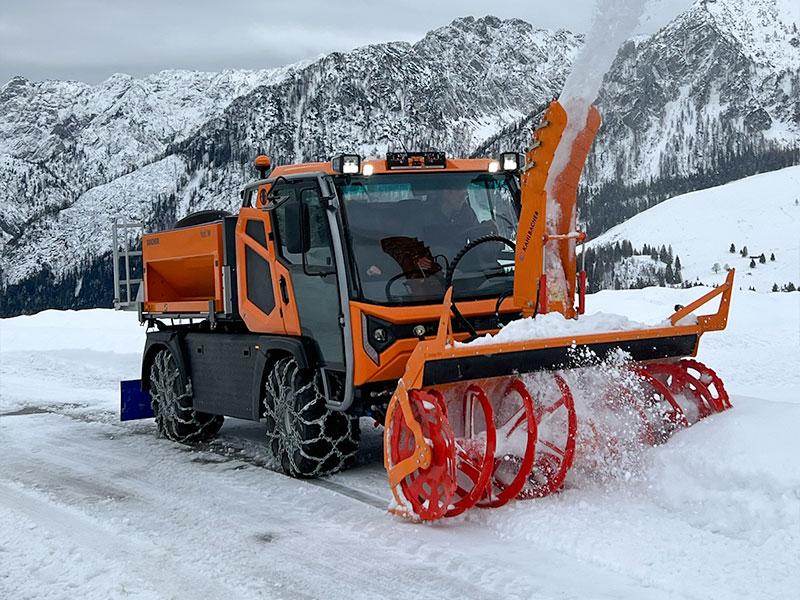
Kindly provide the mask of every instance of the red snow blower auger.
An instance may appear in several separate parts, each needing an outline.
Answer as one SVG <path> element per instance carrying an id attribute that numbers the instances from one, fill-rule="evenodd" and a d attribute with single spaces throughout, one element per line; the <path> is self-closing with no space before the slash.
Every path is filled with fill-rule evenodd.
<path id="1" fill-rule="evenodd" d="M 601 360 L 624 352 L 634 387 L 613 390 L 608 403 L 611 410 L 625 410 L 634 415 L 642 441 L 652 445 L 663 443 L 673 431 L 731 406 L 722 382 L 712 370 L 693 359 L 702 333 L 726 328 L 734 273 L 729 272 L 725 283 L 688 305 L 677 309 L 663 325 L 612 332 L 593 326 L 589 316 L 584 317 L 586 273 L 577 271 L 576 245 L 586 238 L 576 227 L 577 186 L 583 165 L 600 124 L 599 112 L 592 107 L 570 150 L 569 161 L 556 177 L 549 203 L 546 188 L 549 170 L 568 120 L 560 103 L 553 101 L 536 130 L 520 176 L 521 206 L 514 254 L 514 295 L 497 301 L 522 315 L 495 335 L 477 339 L 452 326 L 454 320 L 464 325 L 450 284 L 445 295 L 436 336 L 418 343 L 392 396 L 385 419 L 384 459 L 396 505 L 393 512 L 424 521 L 457 515 L 472 507 L 499 507 L 512 499 L 542 498 L 561 489 L 576 457 L 586 444 L 578 444 L 578 416 L 566 374 L 586 366 L 586 355 Z M 559 313 L 564 318 L 551 338 L 540 336 L 546 313 Z M 486 240 L 481 237 L 467 245 L 448 268 L 448 284 L 460 258 Z M 696 317 L 693 312 L 718 296 L 720 301 L 715 314 Z M 602 436 L 592 422 L 583 422 L 582 430 Z M 528 323 L 533 334 L 520 335 Z"/>

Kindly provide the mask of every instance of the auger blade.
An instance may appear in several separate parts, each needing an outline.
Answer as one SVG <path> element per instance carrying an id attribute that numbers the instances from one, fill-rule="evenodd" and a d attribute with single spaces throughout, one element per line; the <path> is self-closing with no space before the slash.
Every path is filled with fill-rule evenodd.
<path id="1" fill-rule="evenodd" d="M 493 508 L 501 506 L 517 496 L 527 480 L 533 467 L 537 440 L 537 426 L 532 397 L 524 383 L 518 378 L 512 378 L 508 383 L 504 380 L 493 382 L 490 393 L 493 401 L 495 425 L 497 430 L 497 445 L 492 476 L 483 498 L 476 505 L 485 508 Z"/>
<path id="2" fill-rule="evenodd" d="M 536 447 L 536 457 L 533 468 L 517 498 L 524 499 L 540 498 L 551 494 L 561 489 L 575 458 L 577 431 L 577 416 L 573 397 L 569 387 L 561 375 L 556 373 L 551 375 L 540 374 L 527 383 L 530 388 L 536 386 L 537 391 L 533 398 L 537 423 L 538 437 Z M 548 377 L 552 380 L 548 385 L 546 381 Z"/>
<path id="3" fill-rule="evenodd" d="M 444 516 L 449 509 L 456 492 L 456 454 L 454 435 L 446 416 L 443 399 L 440 394 L 416 390 L 408 392 L 408 407 L 404 411 L 402 406 L 395 406 L 387 416 L 387 430 L 385 434 L 388 469 L 392 480 L 392 470 L 410 460 L 419 464 L 417 468 L 410 470 L 392 488 L 398 505 L 420 520 L 435 520 Z M 415 434 L 414 425 L 419 427 L 421 435 Z M 428 464 L 424 464 L 424 456 L 429 457 Z M 425 447 L 420 447 L 420 437 Z M 420 450 L 430 452 L 425 455 Z"/>
<path id="4" fill-rule="evenodd" d="M 452 505 L 444 516 L 450 517 L 456 516 L 475 505 L 484 493 L 493 471 L 496 442 L 496 432 L 492 405 L 483 388 L 473 383 L 462 392 L 456 389 L 454 393 L 445 393 L 446 415 L 455 434 L 457 486 Z"/>

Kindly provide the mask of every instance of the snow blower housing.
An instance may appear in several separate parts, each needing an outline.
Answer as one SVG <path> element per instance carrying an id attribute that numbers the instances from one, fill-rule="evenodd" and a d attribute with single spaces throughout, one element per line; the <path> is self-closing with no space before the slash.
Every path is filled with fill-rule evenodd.
<path id="1" fill-rule="evenodd" d="M 646 399 L 630 398 L 641 411 L 642 433 L 656 444 L 663 432 L 729 406 L 723 386 L 714 373 L 692 359 L 702 332 L 725 328 L 733 273 L 724 285 L 671 316 L 664 327 L 510 341 L 502 339 L 467 343 L 520 319 L 554 312 L 578 321 L 584 310 L 585 274 L 577 272 L 576 247 L 586 236 L 575 228 L 576 189 L 582 166 L 600 121 L 592 109 L 553 191 L 559 214 L 555 231 L 547 228 L 548 199 L 545 190 L 549 167 L 566 125 L 566 115 L 558 103 L 551 104 L 527 154 L 505 153 L 494 159 L 452 159 L 439 152 L 390 153 L 385 160 L 363 160 L 357 155 L 339 155 L 328 162 L 272 167 L 266 156 L 257 158 L 258 179 L 245 186 L 238 216 L 209 212 L 187 217 L 173 229 L 143 236 L 143 295 L 139 315 L 149 325 L 140 381 L 124 386 L 123 418 L 143 416 L 147 396 L 160 434 L 185 443 L 207 439 L 217 432 L 224 416 L 266 421 L 268 447 L 286 473 L 303 477 L 325 475 L 350 465 L 359 439 L 358 417 L 370 416 L 385 424 L 385 463 L 398 511 L 424 520 L 452 516 L 474 506 L 498 506 L 515 497 L 538 497 L 560 489 L 576 451 L 576 417 L 569 387 L 559 371 L 579 367 L 574 350 L 584 348 L 601 357 L 619 349 L 629 353 L 635 374 L 650 387 Z M 716 295 L 722 299 L 716 315 L 694 318 L 689 314 Z M 547 389 L 531 389 L 522 376 L 527 373 L 549 373 Z M 554 258 L 561 273 L 549 269 Z"/>

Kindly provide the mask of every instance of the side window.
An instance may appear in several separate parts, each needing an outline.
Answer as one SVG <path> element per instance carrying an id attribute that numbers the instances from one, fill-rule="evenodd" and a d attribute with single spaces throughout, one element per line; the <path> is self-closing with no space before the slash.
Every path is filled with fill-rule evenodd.
<path id="1" fill-rule="evenodd" d="M 281 187 L 275 191 L 275 203 L 281 203 L 273 212 L 273 227 L 277 230 L 280 255 L 288 262 L 295 265 L 302 265 L 302 238 L 300 229 L 299 208 L 299 203 L 296 197 L 295 190 L 287 187 Z"/>
<path id="2" fill-rule="evenodd" d="M 306 211 L 308 232 L 304 232 L 308 240 L 308 250 L 306 254 L 306 267 L 330 269 L 333 264 L 332 248 L 330 232 L 325 208 L 321 204 L 319 190 L 308 188 L 301 192 L 301 199 Z"/>
<path id="3" fill-rule="evenodd" d="M 494 218 L 492 207 L 489 200 L 489 189 L 487 183 L 477 180 L 472 182 L 468 186 L 468 191 L 469 203 L 479 222 L 491 220 Z"/>

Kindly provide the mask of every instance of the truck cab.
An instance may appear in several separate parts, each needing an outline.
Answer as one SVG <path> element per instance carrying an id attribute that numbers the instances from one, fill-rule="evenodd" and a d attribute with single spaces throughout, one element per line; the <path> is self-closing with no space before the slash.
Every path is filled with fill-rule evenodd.
<path id="1" fill-rule="evenodd" d="M 188 401 L 171 413 L 189 409 L 207 421 L 227 416 L 266 421 L 268 429 L 284 429 L 270 438 L 285 471 L 304 476 L 332 470 L 329 466 L 304 468 L 300 459 L 286 459 L 287 453 L 302 457 L 303 451 L 287 451 L 290 417 L 278 409 L 302 382 L 313 389 L 319 409 L 341 423 L 336 429 L 352 436 L 361 415 L 382 421 L 393 389 L 418 341 L 435 335 L 445 291 L 451 286 L 457 307 L 456 334 L 461 337 L 496 331 L 504 322 L 519 317 L 519 311 L 503 309 L 503 301 L 512 294 L 514 281 L 514 243 L 520 208 L 517 160 L 451 159 L 439 152 L 391 153 L 383 160 L 362 160 L 358 155 L 340 155 L 327 162 L 273 167 L 265 156 L 256 160 L 259 177 L 242 188 L 239 215 L 209 212 L 185 218 L 171 230 L 143 235 L 143 294 L 139 307 L 141 320 L 150 327 L 142 368 L 142 392 L 150 394 L 157 422 L 159 403 L 163 404 L 152 375 L 159 352 L 168 352 Z M 290 369 L 298 381 L 289 381 L 275 369 Z M 159 425 L 166 437 L 177 437 Z"/>

